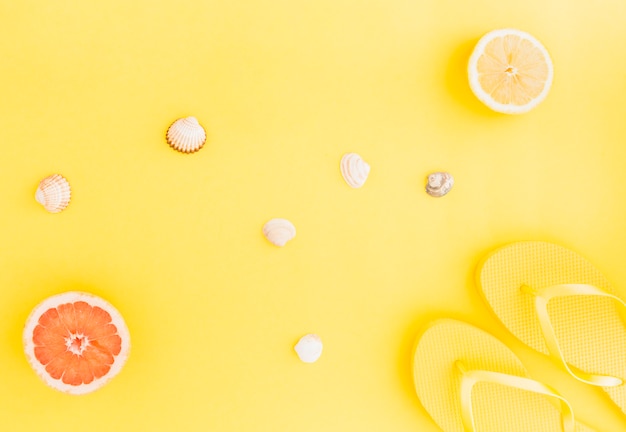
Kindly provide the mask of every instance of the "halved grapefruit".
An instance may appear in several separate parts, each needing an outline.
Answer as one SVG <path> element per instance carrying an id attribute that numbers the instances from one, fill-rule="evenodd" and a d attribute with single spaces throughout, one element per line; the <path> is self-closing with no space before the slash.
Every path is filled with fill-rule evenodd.
<path id="1" fill-rule="evenodd" d="M 91 294 L 79 292 L 67 292 L 47 298 L 33 310 L 27 320 L 23 336 L 24 347 L 29 363 L 46 384 L 57 390 L 72 394 L 84 394 L 97 390 L 118 374 L 126 361 L 130 350 L 130 336 L 126 325 L 120 313 L 110 304 L 101 298 Z"/>

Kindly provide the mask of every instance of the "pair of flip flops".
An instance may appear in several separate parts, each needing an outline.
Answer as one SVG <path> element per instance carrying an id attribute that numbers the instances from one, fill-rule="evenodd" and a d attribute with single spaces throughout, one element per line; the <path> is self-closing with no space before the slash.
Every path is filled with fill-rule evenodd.
<path id="1" fill-rule="evenodd" d="M 485 300 L 499 319 L 513 335 L 532 348 L 549 356 L 577 380 L 603 389 L 618 407 L 626 413 L 626 327 L 622 317 L 626 303 L 614 294 L 609 282 L 596 267 L 576 253 L 560 246 L 542 242 L 519 242 L 495 250 L 480 263 L 477 272 L 477 284 Z M 436 423 L 446 432 L 511 431 L 550 431 L 581 432 L 594 430 L 575 420 L 571 405 L 551 387 L 530 378 L 521 362 L 509 348 L 493 336 L 469 324 L 449 319 L 440 319 L 429 324 L 418 337 L 413 360 L 414 383 L 419 399 Z M 502 410 L 503 406 L 515 406 L 515 410 Z"/>

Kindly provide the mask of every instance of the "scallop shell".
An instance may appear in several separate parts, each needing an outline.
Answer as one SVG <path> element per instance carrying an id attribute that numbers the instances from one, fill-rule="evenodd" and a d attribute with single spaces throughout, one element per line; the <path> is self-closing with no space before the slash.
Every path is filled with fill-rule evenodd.
<path id="1" fill-rule="evenodd" d="M 195 117 L 187 117 L 176 120 L 168 129 L 166 135 L 167 143 L 176 150 L 183 153 L 192 153 L 201 149 L 205 143 L 207 137 L 204 129 Z"/>
<path id="2" fill-rule="evenodd" d="M 357 153 L 347 153 L 342 157 L 340 165 L 341 173 L 344 179 L 348 185 L 354 188 L 359 188 L 363 186 L 370 172 L 370 167 Z"/>
<path id="3" fill-rule="evenodd" d="M 36 201 L 42 205 L 49 213 L 58 213 L 65 209 L 69 204 L 71 196 L 71 190 L 68 181 L 62 176 L 58 174 L 54 174 L 45 178 L 40 182 L 35 195 Z"/>
<path id="4" fill-rule="evenodd" d="M 441 197 L 445 195 L 450 191 L 454 184 L 454 179 L 452 175 L 446 172 L 434 172 L 429 175 L 426 187 L 426 192 L 430 195 L 434 197 Z"/>
<path id="5" fill-rule="evenodd" d="M 314 334 L 307 334 L 300 339 L 294 348 L 300 360 L 306 363 L 313 363 L 317 361 L 320 357 L 322 353 L 323 347 L 321 339 L 318 335 Z"/>
<path id="6" fill-rule="evenodd" d="M 273 244 L 280 247 L 284 246 L 289 241 L 295 237 L 296 233 L 295 226 L 289 221 L 285 219 L 275 218 L 266 223 L 263 228 L 263 233 L 268 240 Z"/>

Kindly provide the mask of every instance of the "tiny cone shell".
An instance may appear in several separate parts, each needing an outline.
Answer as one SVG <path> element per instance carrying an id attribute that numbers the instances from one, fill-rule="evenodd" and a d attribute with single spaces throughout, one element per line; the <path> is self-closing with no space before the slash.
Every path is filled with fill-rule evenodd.
<path id="1" fill-rule="evenodd" d="M 263 233 L 267 239 L 269 241 L 273 244 L 280 247 L 284 246 L 287 242 L 294 238 L 296 234 L 295 226 L 289 220 L 278 218 L 274 218 L 266 223 L 263 228 Z"/>
<path id="2" fill-rule="evenodd" d="M 314 334 L 307 334 L 300 339 L 294 348 L 300 360 L 306 363 L 313 363 L 317 361 L 320 357 L 322 353 L 323 347 L 321 339 L 318 335 Z"/>
<path id="3" fill-rule="evenodd" d="M 341 173 L 347 184 L 353 188 L 359 188 L 363 186 L 370 172 L 370 167 L 357 153 L 347 153 L 341 158 L 340 167 Z"/>
<path id="4" fill-rule="evenodd" d="M 36 201 L 42 205 L 49 213 L 58 213 L 65 209 L 69 204 L 71 197 L 71 191 L 69 183 L 64 177 L 58 174 L 54 174 L 41 180 L 37 189 L 35 196 Z"/>
<path id="5" fill-rule="evenodd" d="M 427 180 L 426 191 L 430 196 L 437 197 L 441 197 L 445 195 L 450 191 L 454 184 L 454 179 L 452 175 L 446 172 L 434 172 L 429 175 Z"/>
<path id="6" fill-rule="evenodd" d="M 206 132 L 195 117 L 187 117 L 176 120 L 168 129 L 166 135 L 167 143 L 176 150 L 183 153 L 192 153 L 201 149 L 207 140 Z"/>

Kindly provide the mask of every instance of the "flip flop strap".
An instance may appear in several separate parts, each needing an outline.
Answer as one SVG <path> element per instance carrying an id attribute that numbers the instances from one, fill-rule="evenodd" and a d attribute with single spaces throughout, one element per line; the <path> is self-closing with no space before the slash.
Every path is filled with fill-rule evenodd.
<path id="1" fill-rule="evenodd" d="M 540 290 L 529 290 L 535 297 L 535 307 L 542 332 L 549 352 L 553 358 L 558 360 L 569 373 L 575 378 L 588 384 L 604 387 L 611 387 L 621 385 L 624 381 L 617 377 L 593 374 L 588 373 L 572 366 L 568 364 L 560 347 L 554 327 L 552 325 L 548 312 L 547 305 L 550 300 L 557 297 L 576 296 L 593 296 L 606 297 L 615 300 L 620 305 L 626 308 L 626 303 L 618 297 L 608 293 L 594 286 L 585 284 L 563 284 L 546 287 Z"/>
<path id="2" fill-rule="evenodd" d="M 461 389 L 461 400 L 462 418 L 464 429 L 468 432 L 478 432 L 476 428 L 472 411 L 472 406 L 471 395 L 474 385 L 480 382 L 484 382 L 493 383 L 556 398 L 560 405 L 561 410 L 562 432 L 574 432 L 576 427 L 572 408 L 566 400 L 550 387 L 542 383 L 528 378 L 496 372 L 480 370 L 463 371 L 463 366 L 458 366 L 462 370 Z"/>

